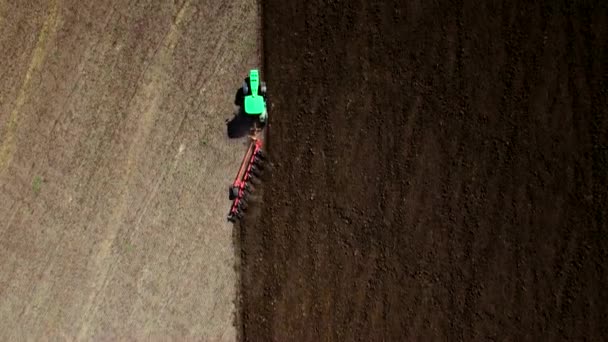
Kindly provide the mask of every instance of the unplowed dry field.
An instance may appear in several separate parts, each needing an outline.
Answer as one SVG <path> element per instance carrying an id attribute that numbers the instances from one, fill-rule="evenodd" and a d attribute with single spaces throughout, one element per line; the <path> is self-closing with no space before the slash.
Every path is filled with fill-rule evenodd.
<path id="1" fill-rule="evenodd" d="M 259 67 L 259 6 L 253 1 L 82 1 L 74 0 L 22 1 L 0 0 L 0 235 L 0 341 L 73 339 L 86 340 L 177 339 L 233 340 L 237 336 L 234 321 L 238 277 L 232 227 L 225 219 L 229 204 L 226 191 L 244 151 L 243 140 L 228 140 L 224 120 L 232 116 L 234 93 L 250 68 Z"/>
<path id="2" fill-rule="evenodd" d="M 607 258 L 608 99 L 608 13 L 605 2 L 549 1 L 540 6 L 527 1 L 295 1 L 264 0 L 264 35 L 265 75 L 273 96 L 269 145 L 275 167 L 265 186 L 261 219 L 241 225 L 243 337 L 250 341 L 447 340 L 598 340 L 608 335 Z"/>

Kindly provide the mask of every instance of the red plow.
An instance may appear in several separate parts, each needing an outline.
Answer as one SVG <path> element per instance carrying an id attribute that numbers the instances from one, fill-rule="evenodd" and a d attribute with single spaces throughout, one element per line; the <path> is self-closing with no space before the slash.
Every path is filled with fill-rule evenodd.
<path id="1" fill-rule="evenodd" d="M 243 217 L 245 211 L 247 210 L 249 197 L 254 190 L 254 184 L 259 184 L 259 181 L 266 157 L 265 153 L 262 149 L 263 141 L 253 138 L 243 159 L 235 180 L 229 189 L 229 199 L 233 201 L 228 217 L 229 222 L 235 222 Z"/>

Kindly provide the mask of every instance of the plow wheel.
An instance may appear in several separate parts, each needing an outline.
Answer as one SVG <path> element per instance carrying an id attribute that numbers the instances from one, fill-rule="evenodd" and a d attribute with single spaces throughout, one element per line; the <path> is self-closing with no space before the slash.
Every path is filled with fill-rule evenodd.
<path id="1" fill-rule="evenodd" d="M 232 185 L 229 189 L 229 199 L 232 200 L 238 197 L 238 193 L 239 191 L 238 187 L 232 187 Z"/>

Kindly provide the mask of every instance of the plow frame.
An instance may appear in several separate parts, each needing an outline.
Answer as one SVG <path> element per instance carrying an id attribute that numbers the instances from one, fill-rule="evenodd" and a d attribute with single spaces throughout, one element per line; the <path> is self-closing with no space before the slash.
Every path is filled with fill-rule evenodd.
<path id="1" fill-rule="evenodd" d="M 247 205 L 245 198 L 246 193 L 251 191 L 251 182 L 256 161 L 264 158 L 264 152 L 262 149 L 263 144 L 261 140 L 257 139 L 252 139 L 244 156 L 237 174 L 234 181 L 229 189 L 229 199 L 233 201 L 227 219 L 233 223 L 242 218 Z"/>

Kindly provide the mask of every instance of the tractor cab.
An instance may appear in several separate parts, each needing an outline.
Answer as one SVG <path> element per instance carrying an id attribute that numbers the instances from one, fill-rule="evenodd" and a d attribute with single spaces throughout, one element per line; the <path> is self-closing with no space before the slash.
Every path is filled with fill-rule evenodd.
<path id="1" fill-rule="evenodd" d="M 265 122 L 267 114 L 266 111 L 266 86 L 264 82 L 260 82 L 259 77 L 259 71 L 255 69 L 249 71 L 248 77 L 243 84 L 244 106 L 243 110 L 246 115 L 259 116 L 261 122 Z"/>

